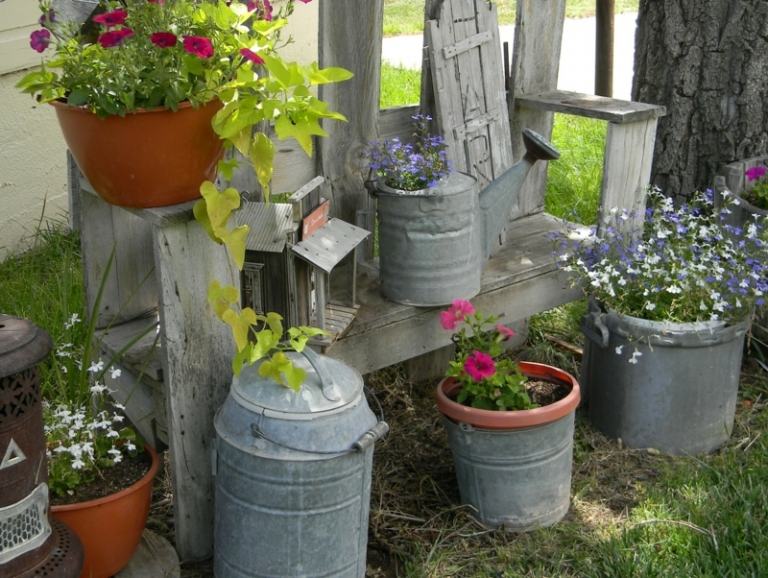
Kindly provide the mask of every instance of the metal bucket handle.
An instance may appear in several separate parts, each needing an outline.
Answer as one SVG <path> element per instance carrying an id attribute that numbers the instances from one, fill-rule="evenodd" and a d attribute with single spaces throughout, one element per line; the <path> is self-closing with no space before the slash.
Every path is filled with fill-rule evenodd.
<path id="1" fill-rule="evenodd" d="M 605 313 L 597 310 L 592 310 L 587 313 L 582 321 L 581 328 L 586 337 L 592 342 L 603 348 L 607 348 L 609 344 L 610 332 L 604 321 Z"/>

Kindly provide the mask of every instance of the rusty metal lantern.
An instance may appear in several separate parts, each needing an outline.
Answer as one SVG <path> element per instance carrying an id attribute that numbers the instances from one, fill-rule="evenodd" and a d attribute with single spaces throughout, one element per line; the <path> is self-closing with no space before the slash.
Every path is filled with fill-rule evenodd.
<path id="1" fill-rule="evenodd" d="M 67 527 L 59 523 L 52 524 L 49 518 L 46 451 L 43 424 L 39 374 L 37 364 L 47 356 L 51 349 L 51 339 L 46 333 L 28 321 L 0 314 L 0 576 L 18 577 L 53 576 L 65 578 L 78 576 L 82 565 L 83 553 L 78 539 Z"/>

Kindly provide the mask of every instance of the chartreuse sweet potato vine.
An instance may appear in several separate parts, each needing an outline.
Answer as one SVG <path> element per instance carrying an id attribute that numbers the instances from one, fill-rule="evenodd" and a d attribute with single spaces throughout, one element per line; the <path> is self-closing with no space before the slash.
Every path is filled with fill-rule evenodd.
<path id="1" fill-rule="evenodd" d="M 251 307 L 239 309 L 239 292 L 235 286 L 222 285 L 214 279 L 208 287 L 208 301 L 215 314 L 231 328 L 237 351 L 233 361 L 233 371 L 238 376 L 244 364 L 252 364 L 269 356 L 259 367 L 259 374 L 294 390 L 298 390 L 306 377 L 306 372 L 293 364 L 284 352 L 290 349 L 301 353 L 311 337 L 324 334 L 323 330 L 307 326 L 291 327 L 285 332 L 280 314 L 270 312 L 265 315 L 257 314 Z M 193 210 L 197 221 L 202 225 L 212 240 L 225 246 L 228 254 L 239 270 L 243 269 L 248 229 L 247 224 L 231 229 L 227 222 L 232 213 L 240 207 L 241 201 L 238 191 L 232 187 L 220 192 L 211 182 L 205 182 L 201 187 L 202 199 L 196 203 Z"/>

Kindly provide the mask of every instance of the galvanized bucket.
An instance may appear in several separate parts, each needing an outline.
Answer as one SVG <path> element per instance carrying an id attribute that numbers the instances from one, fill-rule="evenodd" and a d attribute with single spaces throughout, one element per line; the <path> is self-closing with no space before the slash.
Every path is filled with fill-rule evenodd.
<path id="1" fill-rule="evenodd" d="M 374 441 L 388 430 L 385 422 L 377 422 L 363 395 L 363 380 L 358 372 L 336 360 L 318 355 L 308 349 L 302 355 L 291 353 L 294 362 L 308 371 L 308 377 L 300 392 L 296 393 L 258 375 L 257 367 L 246 368 L 239 378 L 234 379 L 229 396 L 216 416 L 214 571 L 218 578 L 318 577 L 323 576 L 363 578 L 365 574 L 367 535 Z"/>
<path id="2" fill-rule="evenodd" d="M 714 451 L 729 439 L 733 427 L 744 340 L 748 325 L 747 320 L 734 324 L 721 322 L 675 323 L 649 321 L 615 313 L 593 310 L 584 319 L 582 325 L 588 344 L 585 354 L 582 381 L 586 388 L 590 419 L 597 428 L 609 437 L 620 438 L 626 446 L 634 448 L 653 448 L 667 454 L 699 454 Z"/>
<path id="3" fill-rule="evenodd" d="M 479 257 L 480 241 L 476 221 L 478 209 L 477 181 L 474 177 L 461 173 L 452 173 L 433 188 L 414 191 L 401 191 L 376 181 L 372 186 L 372 192 L 377 198 L 381 289 L 384 296 L 395 302 L 417 306 L 439 306 L 448 304 L 455 299 L 470 299 L 480 292 L 483 259 Z"/>
<path id="4" fill-rule="evenodd" d="M 521 369 L 529 378 L 562 383 L 572 388 L 566 397 L 550 405 L 530 410 L 501 412 L 471 408 L 459 404 L 452 399 L 457 390 L 445 380 L 437 388 L 438 407 L 443 414 L 450 448 L 453 454 L 457 480 L 462 502 L 473 507 L 473 516 L 486 526 L 514 531 L 526 531 L 551 525 L 562 519 L 569 510 L 575 410 L 580 400 L 579 383 L 567 373 L 547 365 L 521 362 Z"/>

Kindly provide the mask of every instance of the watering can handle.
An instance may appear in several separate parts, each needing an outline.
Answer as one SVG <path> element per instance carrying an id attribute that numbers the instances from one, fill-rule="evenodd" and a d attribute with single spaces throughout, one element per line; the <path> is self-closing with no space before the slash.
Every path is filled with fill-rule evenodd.
<path id="1" fill-rule="evenodd" d="M 310 365 L 316 372 L 320 381 L 320 385 L 322 390 L 323 396 L 330 401 L 339 401 L 341 397 L 334 384 L 334 381 L 326 367 L 322 362 L 320 355 L 309 347 L 305 346 L 301 353 L 306 358 Z"/>

